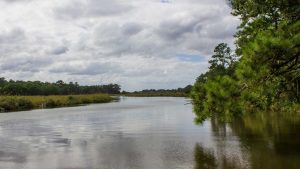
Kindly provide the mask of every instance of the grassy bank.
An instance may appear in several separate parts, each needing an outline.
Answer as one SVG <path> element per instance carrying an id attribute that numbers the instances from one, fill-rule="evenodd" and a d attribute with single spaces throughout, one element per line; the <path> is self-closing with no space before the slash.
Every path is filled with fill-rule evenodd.
<path id="1" fill-rule="evenodd" d="M 4 112 L 19 111 L 35 109 L 44 108 L 50 108 L 61 107 L 74 106 L 83 104 L 98 103 L 105 103 L 110 102 L 114 99 L 113 98 L 106 94 L 90 94 L 86 95 L 64 95 L 42 96 L 0 96 L 0 112 Z"/>

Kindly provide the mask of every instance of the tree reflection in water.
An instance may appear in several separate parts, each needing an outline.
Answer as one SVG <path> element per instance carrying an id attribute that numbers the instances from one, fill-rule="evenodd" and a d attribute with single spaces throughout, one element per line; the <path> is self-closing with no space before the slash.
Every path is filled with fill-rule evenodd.
<path id="1" fill-rule="evenodd" d="M 201 145 L 197 144 L 195 146 L 194 153 L 195 165 L 195 169 L 213 169 L 217 167 L 216 159 L 213 151 L 208 149 L 204 149 Z"/>
<path id="2" fill-rule="evenodd" d="M 194 153 L 195 165 L 194 169 L 215 169 L 219 168 L 224 169 L 238 169 L 242 168 L 238 162 L 238 159 L 232 159 L 232 160 L 228 158 L 224 155 L 222 155 L 220 160 L 217 158 L 213 150 L 211 149 L 207 149 L 203 148 L 200 144 L 196 144 L 195 146 Z"/>
<path id="3" fill-rule="evenodd" d="M 296 169 L 300 168 L 300 116 L 291 116 L 286 114 L 274 113 L 256 113 L 238 119 L 234 119 L 229 123 L 224 123 L 215 116 L 210 119 L 213 134 L 215 147 L 211 149 L 204 148 L 200 144 L 196 144 L 194 149 L 195 169 L 212 169 L 216 168 L 225 169 L 240 168 L 263 169 L 281 169 L 285 168 L 292 169 Z M 228 155 L 228 149 L 231 151 L 238 152 L 237 155 Z M 234 146 L 230 145 L 234 141 L 239 142 Z"/>

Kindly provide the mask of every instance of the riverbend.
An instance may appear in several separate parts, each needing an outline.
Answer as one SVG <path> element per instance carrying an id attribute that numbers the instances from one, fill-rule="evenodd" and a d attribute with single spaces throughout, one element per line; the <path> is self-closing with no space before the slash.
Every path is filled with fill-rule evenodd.
<path id="1" fill-rule="evenodd" d="M 252 117 L 247 119 L 235 121 L 229 124 L 221 123 L 214 119 L 207 120 L 201 125 L 193 124 L 194 117 L 190 100 L 183 98 L 159 97 L 147 98 L 121 97 L 119 101 L 105 104 L 95 104 L 87 106 L 36 110 L 24 112 L 6 113 L 0 114 L 0 168 L 7 169 L 109 169 L 176 169 L 233 168 L 276 169 L 282 168 L 295 169 L 300 167 L 300 124 L 294 121 L 282 120 L 280 123 L 276 122 L 276 117 L 271 116 L 267 121 L 261 116 Z"/>

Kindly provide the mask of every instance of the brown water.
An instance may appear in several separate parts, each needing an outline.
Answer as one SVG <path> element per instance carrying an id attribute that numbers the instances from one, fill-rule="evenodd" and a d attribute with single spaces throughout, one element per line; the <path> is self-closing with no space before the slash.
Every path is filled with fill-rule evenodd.
<path id="1" fill-rule="evenodd" d="M 182 169 L 235 168 L 280 169 L 300 169 L 300 126 L 296 118 L 283 118 L 276 116 L 265 116 L 258 115 L 234 121 L 229 124 L 220 123 L 215 119 L 208 120 L 202 125 L 195 125 L 193 121 L 194 117 L 190 101 L 184 98 L 123 98 L 118 102 L 103 104 L 98 104 L 80 107 L 64 108 L 0 114 L 0 169 L 7 169 Z"/>

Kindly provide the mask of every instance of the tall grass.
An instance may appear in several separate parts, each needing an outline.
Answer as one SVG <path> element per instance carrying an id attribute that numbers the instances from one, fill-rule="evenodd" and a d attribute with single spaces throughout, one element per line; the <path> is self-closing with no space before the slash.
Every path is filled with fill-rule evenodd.
<path id="1" fill-rule="evenodd" d="M 5 112 L 18 111 L 35 109 L 42 108 L 49 108 L 62 107 L 79 105 L 83 104 L 98 103 L 105 103 L 109 102 L 113 100 L 113 98 L 106 94 L 90 94 L 88 95 L 64 95 L 42 96 L 0 96 L 0 112 Z"/>

